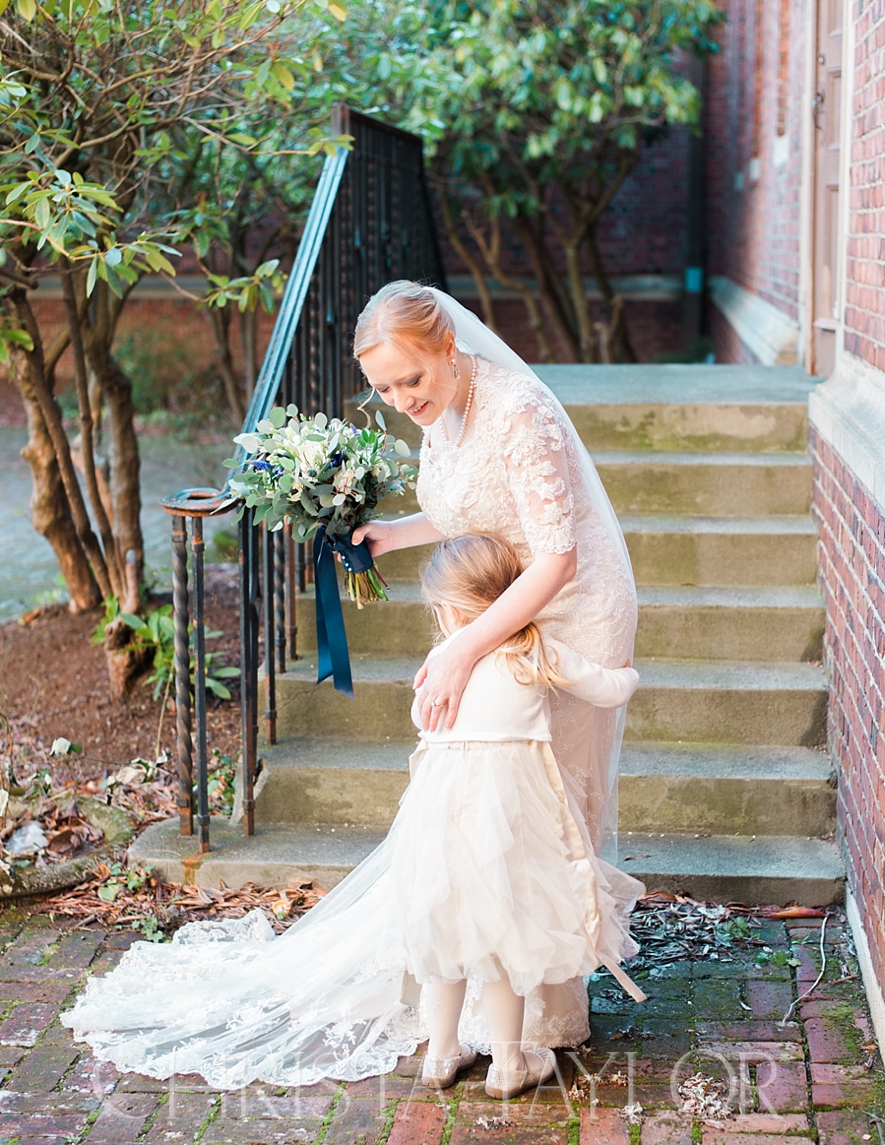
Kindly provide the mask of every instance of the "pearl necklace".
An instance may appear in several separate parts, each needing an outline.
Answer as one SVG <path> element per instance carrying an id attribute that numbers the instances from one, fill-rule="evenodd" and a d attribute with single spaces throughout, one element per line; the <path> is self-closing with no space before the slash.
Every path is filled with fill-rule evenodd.
<path id="1" fill-rule="evenodd" d="M 471 377 L 464 411 L 458 436 L 454 444 L 456 448 L 460 448 L 464 437 L 468 420 L 474 397 L 476 385 L 477 367 L 477 357 L 472 355 L 472 360 Z M 450 440 L 445 424 L 444 419 L 440 418 L 443 431 L 447 444 Z"/>

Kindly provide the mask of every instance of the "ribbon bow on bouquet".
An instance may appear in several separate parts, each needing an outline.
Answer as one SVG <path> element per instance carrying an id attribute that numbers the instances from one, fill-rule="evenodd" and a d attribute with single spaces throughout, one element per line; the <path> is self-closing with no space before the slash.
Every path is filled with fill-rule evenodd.
<path id="1" fill-rule="evenodd" d="M 246 456 L 230 459 L 224 464 L 237 472 L 229 479 L 230 490 L 244 501 L 236 520 L 246 508 L 253 508 L 255 525 L 264 521 L 272 531 L 290 523 L 295 541 L 303 542 L 313 539 L 319 662 L 318 683 L 332 675 L 335 688 L 352 698 L 352 680 L 334 557 L 337 552 L 342 558 L 347 593 L 360 609 L 366 603 L 387 599 L 386 584 L 375 567 L 366 544 L 352 545 L 351 538 L 354 529 L 379 515 L 378 506 L 384 496 L 402 495 L 407 487 L 413 487 L 417 470 L 409 461 L 409 445 L 388 435 L 381 413 L 375 415 L 379 428 L 358 428 L 351 423 L 319 413 L 310 418 L 300 414 L 296 406 L 276 407 L 250 432 L 241 433 L 234 440 Z"/>

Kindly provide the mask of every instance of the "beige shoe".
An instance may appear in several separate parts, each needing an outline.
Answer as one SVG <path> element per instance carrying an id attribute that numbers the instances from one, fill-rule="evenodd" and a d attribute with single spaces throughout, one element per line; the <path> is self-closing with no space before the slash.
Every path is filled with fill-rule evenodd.
<path id="1" fill-rule="evenodd" d="M 422 1083 L 429 1088 L 445 1089 L 454 1084 L 457 1074 L 462 1070 L 470 1068 L 476 1060 L 476 1053 L 471 1047 L 460 1044 L 461 1053 L 457 1056 L 450 1058 L 432 1058 L 429 1054 L 425 1056 L 422 1074 Z"/>
<path id="2" fill-rule="evenodd" d="M 542 1047 L 523 1054 L 527 1066 L 522 1070 L 514 1070 L 500 1069 L 493 1064 L 489 1067 L 485 1087 L 486 1093 L 494 1099 L 507 1100 L 531 1088 L 536 1087 L 551 1077 L 555 1070 L 555 1055 L 551 1049 Z M 539 1060 L 537 1066 L 533 1067 L 528 1064 L 527 1053 Z"/>

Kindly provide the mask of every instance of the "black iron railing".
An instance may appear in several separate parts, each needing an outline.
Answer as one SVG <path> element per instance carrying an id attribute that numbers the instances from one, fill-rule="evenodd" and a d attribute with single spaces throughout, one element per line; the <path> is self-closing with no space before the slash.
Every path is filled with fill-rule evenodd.
<path id="1" fill-rule="evenodd" d="M 355 320 L 369 296 L 388 281 L 405 277 L 445 286 L 445 275 L 434 225 L 419 138 L 340 106 L 335 111 L 332 134 L 353 136 L 351 149 L 337 149 L 325 162 L 243 429 L 252 430 L 274 405 L 294 403 L 308 416 L 321 410 L 332 416 L 343 416 L 346 401 L 361 389 L 360 376 L 350 349 Z M 308 571 L 303 545 L 294 545 L 290 529 L 274 533 L 254 524 L 252 510 L 246 510 L 239 523 L 240 638 L 243 760 L 240 780 L 245 833 L 254 834 L 253 788 L 257 770 L 259 729 L 259 659 L 263 648 L 265 741 L 276 743 L 276 677 L 297 654 L 297 596 L 306 589 Z M 193 789 L 196 777 L 200 850 L 209 850 L 204 654 L 202 648 L 203 517 L 231 510 L 235 503 L 226 489 L 188 489 L 164 500 L 164 509 L 173 516 L 173 581 L 180 830 L 187 836 L 194 831 Z M 189 626 L 194 621 L 194 715 L 192 735 Z M 187 556 L 188 518 L 191 522 L 192 590 L 188 590 Z"/>

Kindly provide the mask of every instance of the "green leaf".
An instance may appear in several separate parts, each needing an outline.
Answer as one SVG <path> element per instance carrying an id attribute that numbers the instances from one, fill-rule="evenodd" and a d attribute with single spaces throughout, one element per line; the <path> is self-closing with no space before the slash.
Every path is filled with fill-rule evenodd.
<path id="1" fill-rule="evenodd" d="M 37 8 L 36 0 L 16 0 L 16 5 L 18 12 L 26 21 L 30 22 L 36 14 Z"/>
<path id="2" fill-rule="evenodd" d="M 383 415 L 380 410 L 375 412 L 375 418 L 376 422 L 382 430 L 386 432 L 386 422 Z"/>
<path id="3" fill-rule="evenodd" d="M 33 187 L 33 183 L 29 181 L 25 181 L 17 184 L 7 195 L 5 200 L 7 205 L 11 204 Z"/>
<path id="4" fill-rule="evenodd" d="M 279 429 L 283 427 L 286 421 L 286 412 L 284 408 L 280 407 L 273 407 L 269 414 L 268 419 L 272 424 L 275 429 Z"/>
<path id="5" fill-rule="evenodd" d="M 99 888 L 98 893 L 100 899 L 105 902 L 110 903 L 115 901 L 122 889 L 121 884 L 111 883 L 107 883 Z"/>
<path id="6" fill-rule="evenodd" d="M 50 224 L 51 216 L 51 207 L 48 199 L 44 197 L 38 201 L 35 211 L 35 221 L 42 230 L 47 230 Z"/>
<path id="7" fill-rule="evenodd" d="M 290 91 L 294 89 L 295 83 L 295 79 L 290 69 L 283 62 L 279 61 L 272 66 L 271 72 L 274 77 L 286 91 Z"/>

